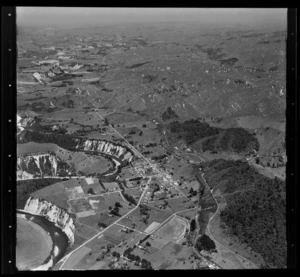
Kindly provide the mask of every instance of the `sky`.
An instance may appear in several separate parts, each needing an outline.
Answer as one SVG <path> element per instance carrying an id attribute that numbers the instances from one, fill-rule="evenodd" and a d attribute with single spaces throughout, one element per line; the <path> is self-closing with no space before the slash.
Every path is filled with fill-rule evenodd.
<path id="1" fill-rule="evenodd" d="M 84 25 L 88 25 L 134 23 L 161 22 L 196 22 L 217 25 L 249 24 L 254 25 L 286 26 L 287 15 L 287 9 L 271 8 L 260 9 L 248 8 L 94 8 L 52 7 L 17 7 L 17 25 L 46 26 L 76 27 Z"/>

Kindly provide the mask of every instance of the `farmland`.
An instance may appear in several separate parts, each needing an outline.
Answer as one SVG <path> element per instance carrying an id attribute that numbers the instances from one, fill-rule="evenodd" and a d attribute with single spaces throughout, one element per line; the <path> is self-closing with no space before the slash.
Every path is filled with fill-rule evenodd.
<path id="1" fill-rule="evenodd" d="M 36 257 L 30 269 L 40 265 L 50 270 L 153 269 L 209 269 L 286 268 L 286 215 L 285 168 L 287 160 L 285 139 L 286 85 L 285 75 L 286 65 L 285 54 L 286 26 L 273 24 L 259 26 L 260 21 L 222 25 L 219 20 L 200 24 L 193 18 L 198 9 L 179 10 L 174 22 L 150 20 L 139 24 L 127 21 L 118 24 L 109 16 L 113 24 L 101 24 L 107 15 L 97 17 L 91 27 L 81 23 L 82 11 L 78 11 L 78 17 L 67 26 L 42 23 L 34 27 L 18 23 L 17 100 L 17 208 L 22 211 L 33 212 L 56 224 L 66 234 L 68 247 L 60 260 L 49 266 Z M 87 16 L 87 23 L 97 9 Z M 283 18 L 275 15 L 272 20 Z M 136 11 L 132 8 L 131 19 Z"/>

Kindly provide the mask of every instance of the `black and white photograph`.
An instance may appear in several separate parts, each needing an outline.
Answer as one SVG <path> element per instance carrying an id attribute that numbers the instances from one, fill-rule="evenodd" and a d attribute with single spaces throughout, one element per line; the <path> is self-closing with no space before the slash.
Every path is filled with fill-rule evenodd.
<path id="1" fill-rule="evenodd" d="M 18 271 L 164 270 L 227 270 L 278 269 L 287 268 L 286 163 L 287 50 L 288 8 L 216 8 L 60 7 L 17 6 L 16 11 L 16 103 L 16 150 L 16 226 L 15 265 Z"/>

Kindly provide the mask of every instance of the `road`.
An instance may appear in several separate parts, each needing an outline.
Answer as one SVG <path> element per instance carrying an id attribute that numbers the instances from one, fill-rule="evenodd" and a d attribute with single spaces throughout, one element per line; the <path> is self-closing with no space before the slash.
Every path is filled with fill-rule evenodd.
<path id="1" fill-rule="evenodd" d="M 210 224 L 213 219 L 219 211 L 219 206 L 218 202 L 213 194 L 210 189 L 206 181 L 203 176 L 205 174 L 203 173 L 202 172 L 201 176 L 205 184 L 209 190 L 211 194 L 211 195 L 215 201 L 217 205 L 217 208 L 215 212 L 210 218 L 207 224 L 207 230 L 206 228 L 208 235 L 212 238 L 217 242 L 224 248 L 228 251 L 230 252 L 241 259 L 246 261 L 251 264 L 254 268 L 258 269 L 258 266 L 251 261 L 246 258 L 245 257 L 238 254 L 233 251 L 224 245 L 215 238 L 212 233 L 210 229 Z M 200 235 L 196 238 L 196 242 Z"/>
<path id="2" fill-rule="evenodd" d="M 123 139 L 131 150 L 139 157 L 146 161 L 149 166 L 153 169 L 153 171 L 163 176 L 164 180 L 169 181 L 168 183 L 173 186 L 176 190 L 178 190 L 180 194 L 187 198 L 185 194 L 174 184 L 172 178 L 167 174 L 161 170 L 157 168 L 157 165 L 156 165 L 151 162 L 143 155 L 132 145 L 113 127 L 112 127 L 110 123 L 109 126 L 119 137 Z M 59 270 L 63 270 L 63 268 L 70 256 L 85 245 L 92 241 L 94 239 L 98 237 L 108 229 L 114 224 L 116 224 L 120 221 L 138 208 L 148 188 L 148 184 L 147 184 L 144 189 L 135 208 L 130 211 L 121 217 L 112 224 L 101 231 L 99 232 L 91 238 L 86 241 L 75 249 L 73 250 L 60 261 L 64 261 L 63 262 L 60 267 Z M 106 120 L 104 118 L 99 112 L 95 111 L 95 112 L 102 120 Z M 95 108 L 98 108 L 94 103 L 90 102 Z M 177 213 L 182 212 L 181 210 Z M 172 215 L 173 217 L 176 213 Z M 163 222 L 164 224 L 167 220 Z M 153 233 L 152 231 L 151 234 Z"/>
<path id="3" fill-rule="evenodd" d="M 146 161 L 149 166 L 153 169 L 153 171 L 163 176 L 170 181 L 169 184 L 170 184 L 182 195 L 187 198 L 187 196 L 172 182 L 171 177 L 164 172 L 162 170 L 158 169 L 157 165 L 152 162 L 151 162 L 143 155 L 132 145 L 110 124 L 109 123 L 110 128 L 121 138 L 125 141 L 129 148 L 139 157 Z M 102 116 L 96 111 L 94 112 L 103 120 L 105 120 L 106 119 Z M 96 108 L 97 108 L 95 104 L 94 103 L 90 103 Z"/>
<path id="4" fill-rule="evenodd" d="M 86 241 L 82 244 L 72 251 L 61 260 L 63 262 L 59 269 L 59 270 L 63 270 L 63 267 L 67 261 L 70 256 L 82 247 L 100 235 L 104 232 L 114 224 L 118 223 L 120 221 L 131 213 L 138 208 L 148 188 L 148 184 L 144 189 L 140 198 L 135 208 L 130 211 L 121 217 L 111 225 L 99 232 L 94 236 Z M 170 180 L 170 176 L 166 176 L 166 174 L 160 170 L 158 169 L 156 165 L 155 166 L 144 156 L 134 147 L 113 127 L 109 125 L 112 130 L 120 137 L 124 140 L 131 150 L 139 157 L 143 159 L 151 166 L 154 171 L 164 176 Z M 170 183 L 182 194 L 186 197 L 172 182 Z M 104 116 L 103 118 L 96 110 L 95 113 L 103 120 L 104 120 Z M 95 108 L 97 108 L 95 104 L 91 103 Z"/>
<path id="5" fill-rule="evenodd" d="M 91 238 L 86 241 L 82 244 L 72 251 L 62 259 L 60 260 L 64 262 L 62 264 L 59 269 L 59 270 L 63 270 L 63 267 L 67 261 L 70 256 L 85 245 L 100 235 L 108 229 L 114 224 L 116 224 L 131 213 L 138 208 L 140 204 L 142 199 L 148 188 L 147 186 L 146 186 L 138 202 L 136 207 L 121 217 L 112 224 L 101 231 L 99 232 Z"/>

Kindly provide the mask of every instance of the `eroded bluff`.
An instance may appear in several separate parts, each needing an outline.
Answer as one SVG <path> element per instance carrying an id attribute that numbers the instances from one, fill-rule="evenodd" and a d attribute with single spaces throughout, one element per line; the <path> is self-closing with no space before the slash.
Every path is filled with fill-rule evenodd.
<path id="1" fill-rule="evenodd" d="M 28 179 L 39 177 L 49 177 L 60 176 L 62 177 L 76 174 L 74 166 L 62 161 L 62 160 L 53 153 L 36 153 L 38 154 L 33 154 L 19 155 L 17 158 L 17 180 Z"/>
<path id="2" fill-rule="evenodd" d="M 62 230 L 67 236 L 71 245 L 74 243 L 75 225 L 73 219 L 67 211 L 46 200 L 39 199 L 31 196 L 27 201 L 24 208 L 24 211 L 37 215 L 45 216 L 46 219 L 52 222 Z"/>
<path id="3" fill-rule="evenodd" d="M 82 149 L 85 151 L 97 151 L 106 154 L 114 156 L 120 159 L 121 161 L 130 163 L 133 157 L 133 155 L 131 151 L 123 146 L 117 145 L 107 141 L 92 139 L 76 139 L 77 144 L 76 149 Z"/>

